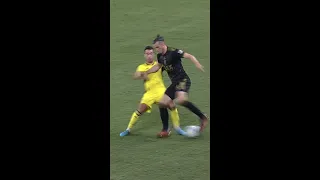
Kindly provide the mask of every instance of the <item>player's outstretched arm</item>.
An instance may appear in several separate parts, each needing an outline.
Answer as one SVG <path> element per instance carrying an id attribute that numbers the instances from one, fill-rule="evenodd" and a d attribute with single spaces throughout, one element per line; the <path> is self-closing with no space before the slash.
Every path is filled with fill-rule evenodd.
<path id="1" fill-rule="evenodd" d="M 141 73 L 142 79 L 147 80 L 148 80 L 148 79 L 147 75 L 151 73 L 157 72 L 162 66 L 163 65 L 159 63 L 155 65 L 147 71 L 145 72 L 143 72 Z"/>
<path id="2" fill-rule="evenodd" d="M 184 58 L 189 59 L 194 63 L 197 68 L 204 72 L 204 68 L 196 58 L 191 54 L 184 52 L 183 56 Z"/>
<path id="3" fill-rule="evenodd" d="M 146 74 L 148 74 L 156 72 L 162 67 L 162 64 L 159 63 L 155 65 L 147 71 L 146 70 Z"/>

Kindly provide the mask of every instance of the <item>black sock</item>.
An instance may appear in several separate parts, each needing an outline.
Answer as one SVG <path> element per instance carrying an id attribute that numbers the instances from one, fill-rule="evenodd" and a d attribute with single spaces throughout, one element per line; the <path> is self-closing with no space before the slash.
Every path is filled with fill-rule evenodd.
<path id="1" fill-rule="evenodd" d="M 167 108 L 159 108 L 160 112 L 160 116 L 162 121 L 163 126 L 163 130 L 167 131 L 168 129 L 169 124 L 168 120 L 169 122 L 169 117 Z"/>
<path id="2" fill-rule="evenodd" d="M 191 103 L 191 102 L 187 101 L 182 104 L 181 105 L 187 108 L 195 114 L 201 119 L 205 118 L 205 115 L 195 106 Z"/>

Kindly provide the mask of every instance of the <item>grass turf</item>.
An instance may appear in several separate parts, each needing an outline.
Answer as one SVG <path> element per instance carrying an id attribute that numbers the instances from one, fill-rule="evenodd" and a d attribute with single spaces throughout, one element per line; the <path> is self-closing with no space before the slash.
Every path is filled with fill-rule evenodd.
<path id="1" fill-rule="evenodd" d="M 209 106 L 210 88 L 210 71 L 209 67 L 210 59 L 209 47 L 210 43 L 209 0 L 156 1 L 136 0 L 110 0 L 110 18 L 111 23 L 110 36 L 111 40 L 110 45 L 111 56 L 110 63 L 111 68 L 110 91 L 110 156 L 111 160 L 110 165 L 111 171 L 110 180 L 164 180 L 168 179 L 175 180 L 183 180 L 187 179 L 198 180 L 208 180 L 210 176 L 210 126 L 206 129 L 203 135 L 194 139 L 187 139 L 173 132 L 170 138 L 164 139 L 159 139 L 155 137 L 162 127 L 158 107 L 154 105 L 151 114 L 146 114 L 141 117 L 133 129 L 132 135 L 121 138 L 118 134 L 126 129 L 129 120 L 143 94 L 143 82 L 131 80 L 132 75 L 138 65 L 144 62 L 143 49 L 146 45 L 150 45 L 157 34 L 164 36 L 167 44 L 195 55 L 205 68 L 207 72 L 203 73 L 197 69 L 190 60 L 183 59 L 183 64 L 186 71 L 191 78 L 192 84 L 190 91 L 190 101 L 210 116 Z M 184 107 L 178 107 L 182 126 L 199 124 L 198 118 Z M 164 79 L 167 86 L 171 83 L 165 71 Z"/>

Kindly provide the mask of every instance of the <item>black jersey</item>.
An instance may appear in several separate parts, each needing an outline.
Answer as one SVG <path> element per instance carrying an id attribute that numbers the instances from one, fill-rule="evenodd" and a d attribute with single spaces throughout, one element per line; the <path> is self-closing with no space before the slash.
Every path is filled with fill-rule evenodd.
<path id="1" fill-rule="evenodd" d="M 172 82 L 172 83 L 180 81 L 183 79 L 190 79 L 184 70 L 184 69 L 181 62 L 181 58 L 183 58 L 184 53 L 182 50 L 170 47 L 169 48 L 168 46 L 167 51 L 164 55 L 160 54 L 157 55 L 158 62 L 162 64 L 164 69 L 167 71 L 168 75 Z"/>

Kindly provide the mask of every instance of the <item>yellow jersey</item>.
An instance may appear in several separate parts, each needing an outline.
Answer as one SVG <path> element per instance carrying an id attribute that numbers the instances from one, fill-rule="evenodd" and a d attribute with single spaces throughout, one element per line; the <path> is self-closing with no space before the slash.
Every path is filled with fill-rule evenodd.
<path id="1" fill-rule="evenodd" d="M 159 90 L 157 89 L 161 88 L 165 88 L 165 87 L 162 76 L 162 69 L 160 68 L 157 72 L 148 74 L 148 79 L 150 80 L 146 80 L 144 83 L 144 85 L 145 91 Z M 146 63 L 139 65 L 136 71 L 143 72 L 147 71 L 159 62 L 155 61 L 151 64 L 148 64 Z"/>

